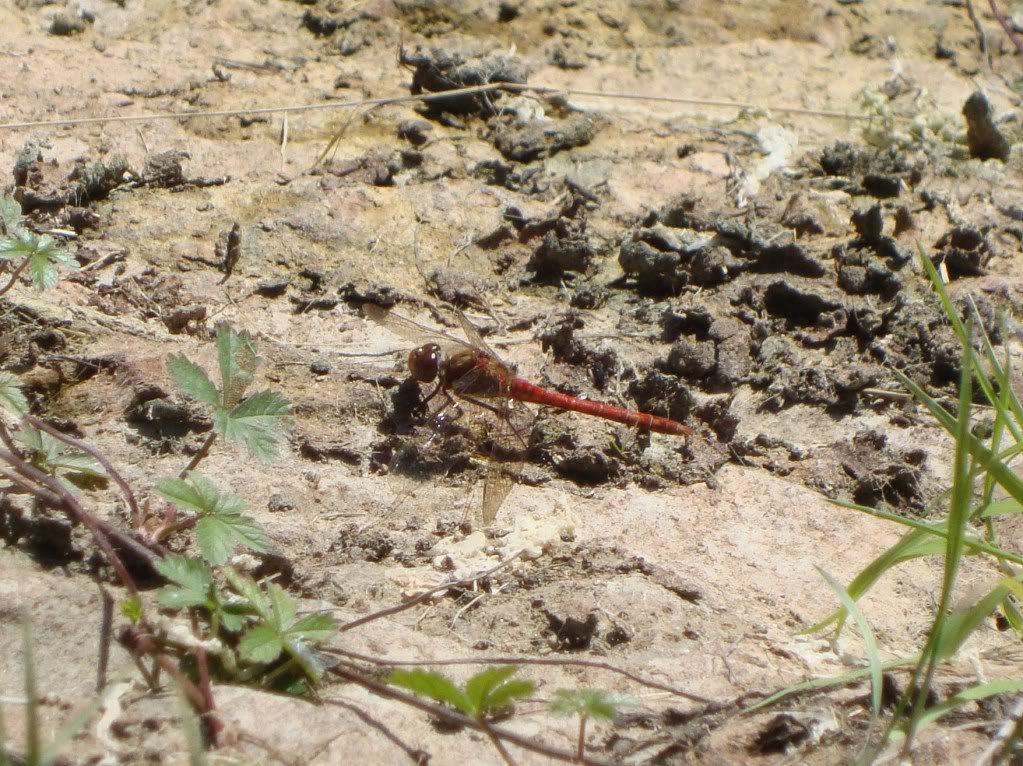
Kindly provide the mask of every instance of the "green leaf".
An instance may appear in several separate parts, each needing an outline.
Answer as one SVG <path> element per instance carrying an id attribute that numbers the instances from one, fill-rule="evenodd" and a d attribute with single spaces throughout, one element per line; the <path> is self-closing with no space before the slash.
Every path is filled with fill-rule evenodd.
<path id="1" fill-rule="evenodd" d="M 388 676 L 388 683 L 405 688 L 417 694 L 451 706 L 467 715 L 475 716 L 475 710 L 472 702 L 467 695 L 452 682 L 440 673 L 419 669 L 411 670 L 395 670 Z"/>
<path id="2" fill-rule="evenodd" d="M 168 357 L 167 362 L 168 371 L 175 383 L 187 394 L 197 400 L 215 408 L 219 407 L 221 403 L 220 394 L 202 367 L 192 362 L 179 353 Z"/>
<path id="3" fill-rule="evenodd" d="M 33 453 L 29 459 L 36 467 L 53 475 L 64 473 L 96 478 L 105 477 L 102 467 L 91 455 L 71 447 L 42 431 L 26 426 L 14 435 L 14 439 L 28 448 Z"/>
<path id="4" fill-rule="evenodd" d="M 212 564 L 219 565 L 227 562 L 236 547 L 240 545 L 256 551 L 267 550 L 268 542 L 263 531 L 252 518 L 241 513 L 244 503 L 240 497 L 230 494 L 222 494 L 212 482 L 199 474 L 193 473 L 187 479 L 169 478 L 160 480 L 155 488 L 163 498 L 183 511 L 195 513 L 201 517 L 197 525 L 197 540 L 203 557 Z"/>
<path id="5" fill-rule="evenodd" d="M 235 407 L 241 399 L 245 391 L 254 379 L 258 359 L 253 342 L 247 332 L 237 333 L 226 323 L 220 323 L 217 328 L 217 344 L 219 365 L 223 386 L 223 406 L 228 409 Z"/>
<path id="6" fill-rule="evenodd" d="M 58 249 L 55 243 L 48 237 L 44 236 L 40 240 L 38 250 L 29 257 L 28 271 L 35 289 L 42 290 L 53 288 L 59 280 L 59 269 L 62 268 L 70 270 L 78 268 L 78 264 L 70 254 Z"/>
<path id="7" fill-rule="evenodd" d="M 535 687 L 534 682 L 511 678 L 519 669 L 515 666 L 500 666 L 483 670 L 469 679 L 465 687 L 465 692 L 475 711 L 474 716 L 478 718 L 507 707 L 514 699 L 531 695 Z"/>
<path id="8" fill-rule="evenodd" d="M 253 456 L 265 462 L 269 462 L 277 456 L 279 447 L 279 435 L 277 431 L 281 424 L 281 418 L 289 412 L 291 405 L 276 392 L 266 390 L 257 393 L 240 403 L 229 412 L 220 409 L 214 416 L 214 428 L 229 441 L 239 441 L 245 444 Z"/>
<path id="9" fill-rule="evenodd" d="M 936 644 L 936 657 L 940 660 L 950 659 L 966 640 L 1004 601 L 1010 591 L 1004 584 L 999 584 L 974 605 L 955 610 L 946 617 Z"/>
<path id="10" fill-rule="evenodd" d="M 155 564 L 156 570 L 173 584 L 161 588 L 158 594 L 158 601 L 162 606 L 175 609 L 196 606 L 208 606 L 211 600 L 212 573 L 204 562 L 182 556 L 172 555 L 162 559 Z"/>
<path id="11" fill-rule="evenodd" d="M 28 411 L 28 403 L 22 391 L 19 379 L 11 373 L 0 371 L 0 408 L 5 409 L 16 415 L 25 415 Z"/>
<path id="12" fill-rule="evenodd" d="M 872 718 L 876 719 L 880 712 L 882 688 L 882 681 L 881 662 L 874 634 L 868 621 L 856 602 L 837 579 L 815 564 L 815 568 L 838 598 L 846 612 L 852 617 L 858 628 L 864 643 L 871 679 L 871 710 Z"/>
<path id="13" fill-rule="evenodd" d="M 143 607 L 141 598 L 136 595 L 119 601 L 119 609 L 122 615 L 134 625 L 138 624 L 143 615 Z"/>
<path id="14" fill-rule="evenodd" d="M 224 575 L 236 592 L 255 610 L 262 620 L 270 621 L 274 618 L 269 602 L 257 585 L 252 579 L 237 572 L 229 567 L 223 570 Z"/>
<path id="15" fill-rule="evenodd" d="M 237 546 L 243 546 L 255 551 L 265 551 L 269 545 L 263 531 L 252 518 L 239 514 L 225 514 L 203 517 L 197 524 L 197 541 L 204 559 L 214 565 L 221 565 L 228 561 Z"/>
<path id="16" fill-rule="evenodd" d="M 554 698 L 549 707 L 550 712 L 556 716 L 562 717 L 574 715 L 582 715 L 597 720 L 611 720 L 618 706 L 637 704 L 635 699 L 625 695 L 590 689 L 557 689 L 554 694 Z"/>
<path id="17" fill-rule="evenodd" d="M 12 197 L 4 195 L 0 199 L 0 222 L 3 225 L 4 233 L 9 235 L 15 233 L 22 228 L 23 217 L 20 203 Z"/>
<path id="18" fill-rule="evenodd" d="M 272 615 L 272 619 L 267 620 L 283 633 L 293 624 L 297 610 L 297 606 L 292 598 L 278 584 L 270 582 L 268 586 Z"/>
<path id="19" fill-rule="evenodd" d="M 292 625 L 288 630 L 288 635 L 300 637 L 305 640 L 316 643 L 331 639 L 337 632 L 337 622 L 329 615 L 320 613 L 308 615 Z"/>
<path id="20" fill-rule="evenodd" d="M 242 657 L 248 661 L 263 664 L 268 664 L 276 660 L 283 650 L 283 643 L 279 634 L 272 626 L 264 624 L 255 626 L 246 632 L 239 643 L 239 651 Z"/>
<path id="21" fill-rule="evenodd" d="M 1017 694 L 1023 690 L 1023 679 L 999 679 L 987 683 L 965 689 L 934 706 L 927 709 L 921 716 L 918 723 L 918 730 L 926 726 L 950 712 L 966 703 L 981 700 L 991 696 L 1003 694 Z"/>

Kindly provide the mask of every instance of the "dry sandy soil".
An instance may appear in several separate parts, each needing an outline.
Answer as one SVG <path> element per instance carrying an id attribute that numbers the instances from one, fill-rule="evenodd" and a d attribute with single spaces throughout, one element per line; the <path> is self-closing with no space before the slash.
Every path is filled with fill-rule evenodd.
<path id="1" fill-rule="evenodd" d="M 206 436 L 211 422 L 170 381 L 164 360 L 177 351 L 212 368 L 214 324 L 226 320 L 253 333 L 263 359 L 259 382 L 281 390 L 295 408 L 283 457 L 270 471 L 234 446 L 217 445 L 201 471 L 244 498 L 273 543 L 261 565 L 309 609 L 327 609 L 345 623 L 447 579 L 473 575 L 524 549 L 529 556 L 480 583 L 342 634 L 334 645 L 392 661 L 505 656 L 597 660 L 724 706 L 707 705 L 591 666 L 525 666 L 540 689 L 506 726 L 555 747 L 573 748 L 575 724 L 546 715 L 542 703 L 559 687 L 600 687 L 637 698 L 616 722 L 591 726 L 587 750 L 594 758 L 632 763 L 847 763 L 865 740 L 865 686 L 793 700 L 784 709 L 742 715 L 743 703 L 800 680 L 844 672 L 862 663 L 862 645 L 852 629 L 836 643 L 799 633 L 836 604 L 815 566 L 846 582 L 899 537 L 898 527 L 829 505 L 830 496 L 923 515 L 948 479 L 949 443 L 918 408 L 902 399 L 888 365 L 901 367 L 940 397 L 954 393 L 958 354 L 914 257 L 918 241 L 943 260 L 956 296 L 972 296 L 989 316 L 1020 301 L 1021 190 L 1018 164 L 970 159 L 957 134 L 966 97 L 983 87 L 998 114 L 1018 106 L 1019 60 L 993 19 L 982 15 L 992 60 L 982 55 L 964 6 L 940 2 L 513 0 L 502 2 L 92 1 L 64 9 L 41 0 L 2 0 L 0 101 L 3 122 L 247 109 L 396 96 L 481 74 L 565 89 L 695 99 L 688 103 L 506 93 L 424 108 L 410 102 L 366 109 L 162 119 L 0 130 L 0 168 L 39 228 L 74 232 L 67 246 L 88 269 L 41 294 L 22 284 L 0 299 L 0 366 L 24 379 L 36 412 L 100 447 L 144 497 L 157 478 L 177 473 Z M 693 437 L 641 436 L 603 420 L 540 411 L 522 474 L 491 529 L 460 526 L 480 505 L 482 465 L 460 440 L 429 440 L 428 427 L 409 417 L 403 340 L 361 318 L 359 306 L 369 299 L 448 332 L 459 307 L 528 378 L 558 390 L 669 415 L 693 427 Z M 12 729 L 20 729 L 19 612 L 31 613 L 47 732 L 95 696 L 102 599 L 97 579 L 120 595 L 83 536 L 10 496 L 0 499 L 0 703 Z M 361 711 L 437 764 L 500 762 L 484 737 L 437 728 L 421 713 L 329 680 L 320 706 L 224 684 L 213 689 L 226 727 L 224 762 L 401 763 L 410 756 L 353 711 Z M 98 714 L 71 747 L 75 763 L 177 763 L 187 758 L 173 696 L 146 692 L 127 654 L 115 646 Z M 886 659 L 912 655 L 926 633 L 940 578 L 939 562 L 915 562 L 885 576 L 862 602 Z M 987 742 L 1000 708 L 976 706 L 921 736 L 919 762 L 968 762 Z M 977 678 L 1017 673 L 1010 635 L 984 626 L 937 685 L 942 696 Z M 125 510 L 111 488 L 91 488 L 82 497 L 100 515 L 126 528 Z M 925 142 L 882 150 L 865 139 L 908 135 L 915 117 L 936 128 Z M 887 127 L 835 114 L 864 112 L 864 89 L 895 117 Z M 240 257 L 225 282 L 218 241 L 237 225 Z M 994 574 L 974 564 L 962 574 L 964 595 L 989 586 Z M 339 129 L 335 151 L 313 166 Z M 515 749 L 521 764 L 547 760 Z M 446 668 L 464 679 L 473 665 Z"/>

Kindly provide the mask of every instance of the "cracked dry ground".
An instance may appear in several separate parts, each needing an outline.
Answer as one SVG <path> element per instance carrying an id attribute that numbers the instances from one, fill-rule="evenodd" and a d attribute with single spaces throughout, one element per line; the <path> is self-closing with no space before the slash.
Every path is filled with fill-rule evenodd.
<path id="1" fill-rule="evenodd" d="M 959 352 L 915 259 L 918 242 L 944 265 L 957 299 L 971 298 L 998 343 L 997 313 L 1019 302 L 1020 181 L 1017 164 L 971 160 L 949 143 L 882 151 L 864 142 L 862 123 L 806 114 L 622 101 L 522 92 L 355 112 L 311 111 L 282 116 L 261 114 L 2 131 L 0 169 L 37 228 L 74 232 L 67 244 L 83 268 L 43 294 L 22 285 L 0 298 L 0 367 L 25 381 L 35 413 L 100 447 L 142 495 L 184 465 L 211 429 L 209 418 L 169 382 L 166 355 L 179 352 L 211 368 L 213 326 L 223 319 L 254 334 L 263 358 L 259 382 L 280 389 L 295 407 L 284 458 L 270 469 L 221 444 L 202 466 L 205 475 L 242 496 L 272 541 L 273 552 L 247 564 L 346 623 L 437 583 L 482 571 L 522 548 L 530 557 L 478 584 L 340 635 L 344 648 L 396 661 L 507 656 L 597 660 L 718 703 L 756 697 L 802 679 L 843 672 L 863 648 L 849 630 L 838 648 L 798 633 L 835 606 L 815 564 L 846 582 L 897 538 L 898 528 L 830 506 L 826 498 L 848 498 L 921 516 L 948 481 L 949 443 L 901 391 L 889 368 L 899 367 L 938 397 L 954 396 Z M 231 109 L 389 96 L 497 78 L 557 87 L 856 112 L 868 86 L 893 113 L 912 119 L 927 102 L 953 122 L 979 81 L 999 111 L 1018 104 L 1007 83 L 1019 69 L 992 19 L 984 18 L 995 70 L 980 55 L 964 10 L 951 4 L 902 2 L 426 2 L 97 3 L 85 13 L 7 0 L 1 91 L 7 120 Z M 402 417 L 416 391 L 405 379 L 403 342 L 362 319 L 357 308 L 372 299 L 430 325 L 452 328 L 451 309 L 463 309 L 527 378 L 557 390 L 665 414 L 695 428 L 694 438 L 642 437 L 614 424 L 541 409 L 530 439 L 530 458 L 492 530 L 459 525 L 480 502 L 480 463 L 458 439 L 427 444 L 427 428 Z M 848 762 L 868 726 L 862 686 L 796 700 L 784 715 L 717 710 L 591 666 L 527 666 L 545 699 L 558 687 L 601 687 L 638 698 L 614 723 L 590 727 L 590 754 L 631 763 Z M 31 613 L 46 726 L 56 726 L 72 706 L 94 697 L 102 599 L 95 580 L 111 586 L 84 533 L 6 493 L 0 503 L 0 698 L 21 695 L 18 613 Z M 231 735 L 223 752 L 239 762 L 398 763 L 404 753 L 346 707 L 320 706 L 219 684 L 215 699 Z M 105 717 L 73 743 L 78 762 L 181 763 L 186 753 L 173 698 L 143 692 L 127 656 L 114 647 Z M 926 630 L 941 570 L 926 560 L 904 566 L 881 581 L 862 603 L 887 658 L 913 654 Z M 422 715 L 336 683 L 322 693 L 360 708 L 438 763 L 497 763 L 485 738 L 437 729 Z M 920 762 L 948 762 L 978 752 L 997 713 L 980 707 L 922 736 Z M 945 696 L 980 671 L 992 677 L 1017 672 L 1009 637 L 988 625 L 937 685 Z M 572 748 L 575 727 L 525 703 L 509 726 L 558 747 Z M 111 488 L 92 487 L 82 497 L 107 520 L 127 524 Z M 962 589 L 984 587 L 992 573 L 970 565 Z M 340 127 L 343 137 L 323 164 L 309 170 Z"/>

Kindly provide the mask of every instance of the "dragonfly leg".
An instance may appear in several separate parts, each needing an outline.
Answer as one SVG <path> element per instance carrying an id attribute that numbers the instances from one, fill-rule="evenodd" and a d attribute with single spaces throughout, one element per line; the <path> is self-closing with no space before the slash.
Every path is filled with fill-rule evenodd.
<path id="1" fill-rule="evenodd" d="M 513 423 L 507 421 L 507 417 L 500 407 L 471 396 L 461 395 L 461 398 L 474 405 L 491 411 L 507 422 L 508 426 L 512 431 L 523 447 L 528 446 L 528 440 Z"/>

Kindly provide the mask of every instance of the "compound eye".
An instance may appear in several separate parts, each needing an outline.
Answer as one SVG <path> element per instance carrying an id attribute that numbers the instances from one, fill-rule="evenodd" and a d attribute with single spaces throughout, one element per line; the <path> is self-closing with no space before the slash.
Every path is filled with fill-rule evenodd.
<path id="1" fill-rule="evenodd" d="M 415 380 L 421 383 L 432 383 L 437 377 L 441 368 L 442 356 L 439 344 L 431 343 L 419 347 L 410 352 L 408 360 L 408 366 L 410 373 Z"/>

